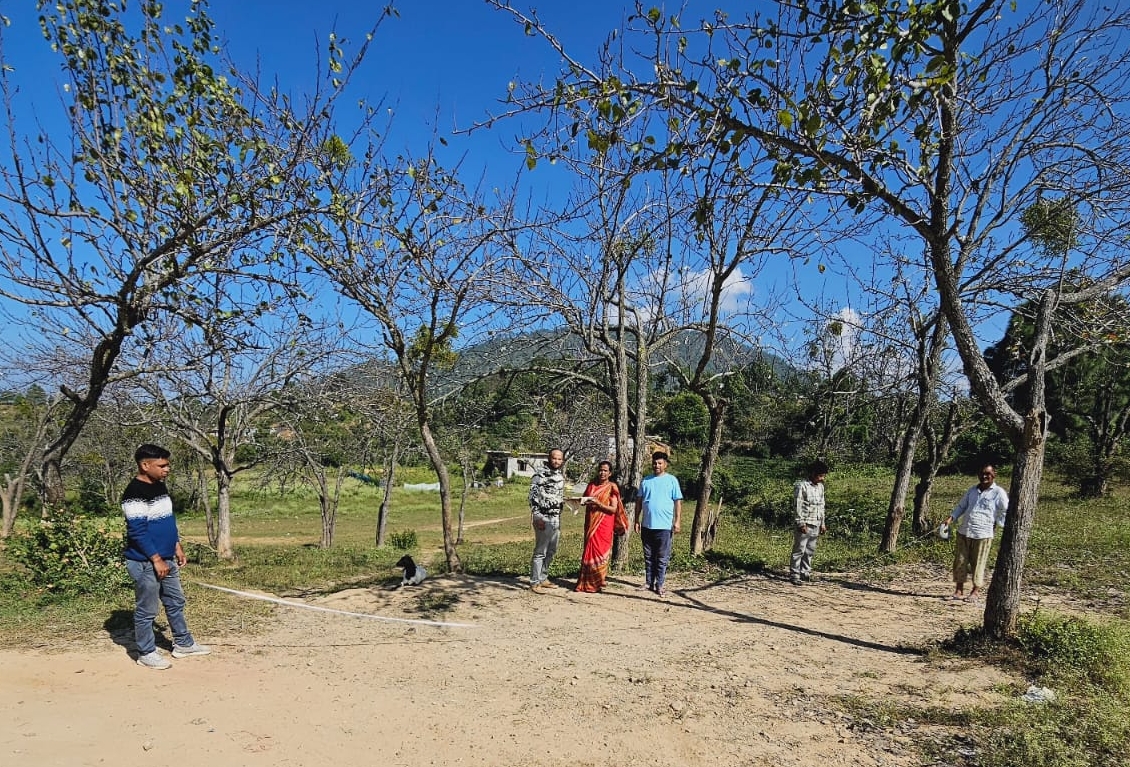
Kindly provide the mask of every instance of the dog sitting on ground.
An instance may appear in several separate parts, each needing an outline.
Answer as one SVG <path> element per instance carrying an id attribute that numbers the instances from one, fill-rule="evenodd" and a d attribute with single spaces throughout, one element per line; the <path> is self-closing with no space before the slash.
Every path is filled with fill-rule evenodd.
<path id="1" fill-rule="evenodd" d="M 418 585 L 422 583 L 428 574 L 423 566 L 417 565 L 409 555 L 405 555 L 399 559 L 394 567 L 403 568 L 404 571 L 400 586 Z"/>

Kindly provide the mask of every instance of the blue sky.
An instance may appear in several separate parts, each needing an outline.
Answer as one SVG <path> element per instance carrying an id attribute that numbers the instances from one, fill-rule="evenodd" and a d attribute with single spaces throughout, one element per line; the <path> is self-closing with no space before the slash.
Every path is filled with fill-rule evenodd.
<path id="1" fill-rule="evenodd" d="M 396 111 L 393 145 L 410 146 L 429 135 L 434 124 L 453 143 L 453 152 L 471 151 L 480 162 L 521 164 L 520 158 L 507 154 L 503 145 L 511 146 L 519 127 L 514 123 L 490 136 L 452 137 L 453 128 L 465 129 L 497 108 L 509 81 L 516 78 L 530 80 L 554 76 L 559 61 L 542 41 L 524 35 L 517 23 L 478 0 L 400 0 L 396 15 L 384 21 L 350 93 L 373 103 L 383 100 Z M 244 70 L 259 66 L 267 80 L 277 76 L 283 89 L 296 94 L 315 86 L 316 63 L 331 32 L 358 42 L 377 20 L 384 3 L 349 0 L 215 0 L 209 9 L 228 52 Z M 58 61 L 45 45 L 38 27 L 34 0 L 6 2 L 0 11 L 12 21 L 4 33 L 4 53 L 23 91 L 21 103 L 34 98 L 38 114 L 51 122 L 50 111 L 57 106 L 53 83 Z M 571 47 L 589 54 L 634 6 L 617 0 L 573 0 L 569 3 L 553 2 L 539 12 Z M 180 2 L 168 2 L 164 13 L 170 22 L 181 17 Z"/>
<path id="2" fill-rule="evenodd" d="M 373 103 L 382 101 L 396 112 L 387 149 L 422 149 L 435 129 L 449 141 L 441 160 L 449 164 L 464 157 L 464 179 L 474 179 L 482 170 L 493 183 L 508 184 L 525 164 L 515 138 L 524 131 L 520 120 L 507 120 L 491 131 L 479 131 L 469 136 L 453 134 L 500 110 L 510 81 L 553 80 L 560 66 L 558 58 L 544 41 L 524 34 L 518 23 L 479 0 L 400 0 L 396 15 L 383 21 L 365 61 L 351 84 L 351 96 Z M 282 89 L 298 95 L 314 88 L 319 54 L 323 57 L 330 32 L 358 43 L 379 17 L 384 4 L 348 0 L 213 0 L 210 10 L 228 54 L 243 71 L 259 69 L 266 80 L 277 78 Z M 21 86 L 18 116 L 22 132 L 31 130 L 29 104 L 34 101 L 35 116 L 50 126 L 62 100 L 56 94 L 58 61 L 45 45 L 37 25 L 34 0 L 19 0 L 2 6 L 12 25 L 4 32 L 4 58 L 16 67 L 14 78 Z M 634 8 L 632 0 L 558 0 L 538 5 L 538 14 L 570 50 L 584 58 L 592 58 L 611 30 L 621 27 Z M 567 175 L 541 164 L 524 182 L 537 199 L 562 197 L 571 183 Z M 166 3 L 166 18 L 171 22 L 183 16 L 182 3 L 178 0 Z M 809 289 L 832 275 L 819 276 L 814 262 L 806 270 Z M 784 265 L 772 279 L 788 285 L 793 278 L 792 269 Z M 542 116 L 530 116 L 531 123 L 541 123 Z"/>
<path id="3" fill-rule="evenodd" d="M 489 134 L 480 132 L 469 137 L 451 135 L 454 129 L 466 129 L 499 107 L 510 80 L 553 78 L 560 63 L 542 41 L 526 36 L 516 23 L 479 0 L 414 0 L 398 3 L 398 15 L 387 19 L 381 26 L 360 73 L 351 85 L 353 93 L 375 103 L 382 99 L 396 111 L 391 149 L 428 139 L 433 126 L 448 137 L 453 157 L 468 152 L 468 163 L 491 165 L 493 173 L 504 172 L 508 179 L 523 161 L 510 153 L 520 126 L 513 122 Z M 216 2 L 211 12 L 229 43 L 229 51 L 240 65 L 253 67 L 258 56 L 265 72 L 278 72 L 283 81 L 301 90 L 310 87 L 317 54 L 331 31 L 356 41 L 373 25 L 383 4 L 340 0 L 319 2 L 250 0 L 242 2 Z M 571 46 L 586 52 L 593 51 L 634 5 L 614 0 L 580 0 L 548 3 L 540 12 Z"/>
<path id="4" fill-rule="evenodd" d="M 382 99 L 396 110 L 395 135 L 405 146 L 428 134 L 436 123 L 460 151 L 469 147 L 482 162 L 522 162 L 504 152 L 501 144 L 511 145 L 519 127 L 514 123 L 493 134 L 454 139 L 452 129 L 465 129 L 497 108 L 510 80 L 550 78 L 557 72 L 558 60 L 542 41 L 525 35 L 513 20 L 478 0 L 399 0 L 396 15 L 384 21 L 350 93 L 374 103 Z M 258 63 L 267 79 L 277 76 L 283 88 L 296 94 L 313 88 L 318 54 L 323 55 L 330 32 L 358 42 L 378 18 L 385 3 L 350 0 L 213 0 L 210 12 L 228 52 L 243 69 L 254 69 Z M 39 31 L 34 0 L 7 1 L 0 10 L 12 23 L 4 32 L 4 57 L 13 65 L 25 99 L 34 98 L 41 117 L 59 102 L 46 88 L 58 70 L 58 61 L 46 46 Z M 589 55 L 633 9 L 633 2 L 618 0 L 573 0 L 549 3 L 537 10 L 570 48 Z M 183 16 L 180 0 L 166 2 L 165 17 L 171 22 Z"/>

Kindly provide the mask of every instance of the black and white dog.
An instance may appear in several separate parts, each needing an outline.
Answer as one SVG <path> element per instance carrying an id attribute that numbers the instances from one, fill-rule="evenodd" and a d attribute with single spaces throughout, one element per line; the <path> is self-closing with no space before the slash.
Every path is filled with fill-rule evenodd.
<path id="1" fill-rule="evenodd" d="M 400 586 L 417 585 L 421 584 L 427 576 L 426 570 L 423 566 L 417 565 L 409 555 L 405 555 L 398 560 L 395 567 L 399 568 L 403 568 L 404 572 Z"/>

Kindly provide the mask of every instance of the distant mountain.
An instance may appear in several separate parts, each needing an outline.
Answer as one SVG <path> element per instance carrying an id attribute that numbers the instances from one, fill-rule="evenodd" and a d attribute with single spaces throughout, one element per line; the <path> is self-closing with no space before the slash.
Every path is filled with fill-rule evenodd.
<path id="1" fill-rule="evenodd" d="M 549 363 L 573 364 L 596 360 L 584 347 L 579 336 L 569 331 L 540 331 L 493 339 L 461 349 L 451 377 L 460 380 L 466 380 L 504 369 L 519 369 L 531 367 L 539 360 Z M 719 372 L 743 368 L 759 360 L 768 363 L 776 374 L 783 376 L 793 372 L 793 368 L 786 360 L 727 336 L 717 342 L 708 371 Z M 686 329 L 656 353 L 656 361 L 664 359 L 687 370 L 697 363 L 702 353 L 706 337 L 701 333 Z"/>
<path id="2" fill-rule="evenodd" d="M 577 334 L 564 330 L 542 330 L 497 337 L 458 350 L 457 360 L 452 370 L 435 372 L 432 384 L 437 391 L 460 387 L 473 380 L 506 370 L 521 370 L 542 366 L 573 367 L 587 362 L 594 363 L 598 360 L 587 351 Z M 740 369 L 760 360 L 770 365 L 776 375 L 784 377 L 794 372 L 794 367 L 778 356 L 755 348 L 731 337 L 724 337 L 717 343 L 708 371 L 715 372 Z M 655 361 L 665 360 L 687 370 L 697 363 L 705 342 L 703 334 L 688 330 L 682 332 L 663 348 L 656 351 Z M 395 371 L 389 363 L 373 359 L 337 373 L 342 381 L 364 386 L 395 388 Z"/>

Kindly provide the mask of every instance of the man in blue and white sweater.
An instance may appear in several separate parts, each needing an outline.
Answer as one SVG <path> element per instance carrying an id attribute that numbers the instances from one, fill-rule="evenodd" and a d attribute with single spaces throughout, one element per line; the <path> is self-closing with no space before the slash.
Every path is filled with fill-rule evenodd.
<path id="1" fill-rule="evenodd" d="M 139 472 L 123 492 L 122 507 L 126 521 L 125 564 L 135 584 L 134 632 L 139 655 L 137 664 L 154 669 L 168 669 L 172 663 L 157 650 L 153 625 L 159 609 L 163 603 L 173 638 L 172 657 L 177 658 L 210 654 L 210 647 L 196 643 L 188 628 L 184 614 L 186 602 L 178 571 L 186 562 L 165 480 L 170 470 L 169 451 L 156 445 L 142 444 L 134 453 Z"/>

